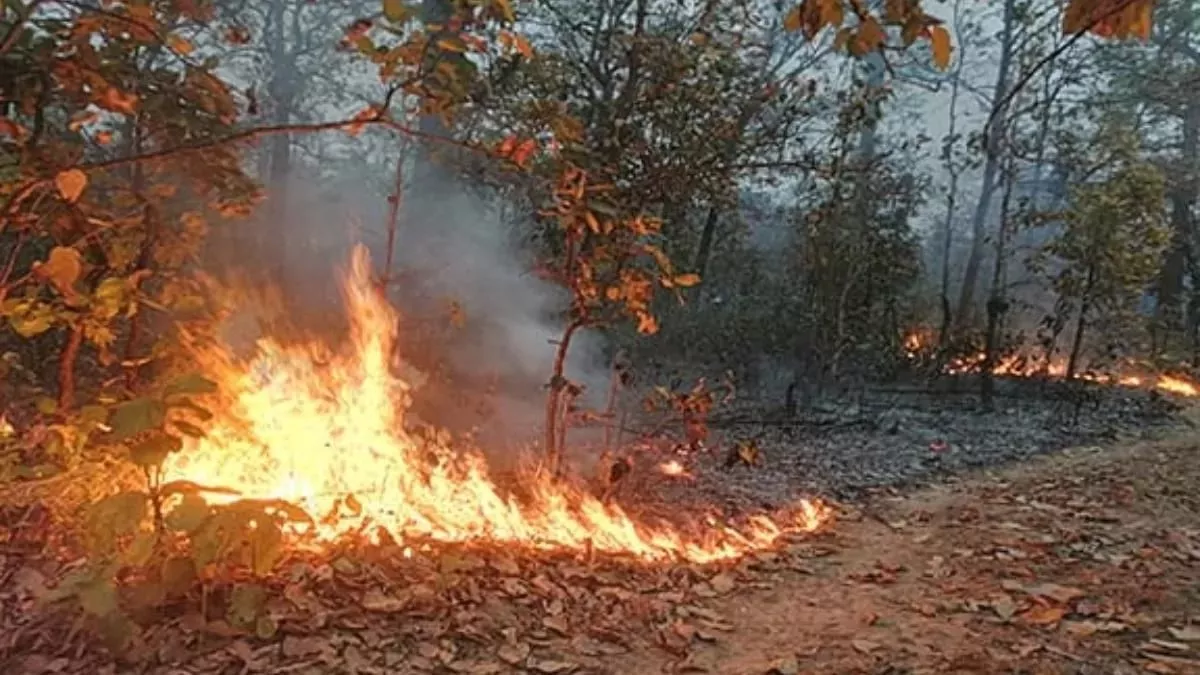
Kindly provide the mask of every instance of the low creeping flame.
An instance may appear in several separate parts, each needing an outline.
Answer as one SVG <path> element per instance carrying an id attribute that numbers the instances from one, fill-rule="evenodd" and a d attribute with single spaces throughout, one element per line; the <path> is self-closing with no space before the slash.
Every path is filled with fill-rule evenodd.
<path id="1" fill-rule="evenodd" d="M 368 253 L 361 245 L 354 252 L 343 290 L 350 320 L 350 349 L 338 355 L 318 344 L 288 348 L 268 339 L 260 341 L 254 358 L 243 362 L 224 350 L 201 355 L 206 374 L 219 382 L 226 407 L 211 423 L 206 436 L 170 458 L 166 466 L 166 480 L 183 480 L 235 490 L 243 498 L 282 499 L 302 507 L 318 520 L 315 535 L 324 541 L 379 525 L 397 539 L 412 535 L 446 541 L 483 540 L 542 548 L 560 548 L 631 554 L 647 560 L 683 559 L 697 563 L 726 559 L 771 546 L 785 533 L 814 530 L 830 515 L 821 504 L 803 501 L 790 523 L 757 516 L 743 529 L 713 523 L 694 536 L 672 526 L 639 524 L 625 512 L 565 483 L 537 480 L 521 498 L 506 494 L 490 477 L 483 457 L 476 452 L 453 452 L 446 434 L 418 437 L 403 429 L 404 413 L 410 402 L 408 385 L 390 372 L 390 356 L 397 334 L 397 315 L 371 284 Z"/>
<path id="2" fill-rule="evenodd" d="M 1165 393 L 1186 397 L 1200 397 L 1200 386 L 1182 377 L 1163 374 L 1115 374 L 1088 372 L 1078 372 L 1075 377 L 1086 381 L 1132 388 L 1153 389 Z M 992 368 L 992 375 L 1013 377 L 1047 377 L 1051 379 L 1062 379 L 1066 377 L 1067 365 L 1065 361 L 1059 360 L 1048 363 L 1043 360 L 1018 354 L 1002 357 Z M 944 367 L 944 372 L 953 375 L 980 372 L 986 356 L 982 352 L 953 359 Z M 919 332 L 912 332 L 905 336 L 903 345 L 906 356 L 910 359 L 917 359 L 926 349 L 929 341 L 927 336 Z"/>

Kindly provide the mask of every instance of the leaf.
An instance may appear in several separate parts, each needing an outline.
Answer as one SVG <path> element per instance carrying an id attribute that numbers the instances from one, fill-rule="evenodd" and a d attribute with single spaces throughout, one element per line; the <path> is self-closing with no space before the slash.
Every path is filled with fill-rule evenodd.
<path id="1" fill-rule="evenodd" d="M 855 650 L 865 654 L 875 651 L 881 647 L 881 645 L 867 640 L 857 639 L 852 641 L 852 645 Z"/>
<path id="2" fill-rule="evenodd" d="M 32 338 L 44 332 L 52 327 L 55 318 L 51 308 L 45 305 L 40 304 L 9 315 L 9 324 L 18 335 L 25 338 Z"/>
<path id="3" fill-rule="evenodd" d="M 107 617 L 115 613 L 118 608 L 118 598 L 115 586 L 111 580 L 104 578 L 98 578 L 85 585 L 80 589 L 78 594 L 80 605 L 85 612 L 96 617 Z"/>
<path id="4" fill-rule="evenodd" d="M 382 613 L 394 613 L 402 611 L 409 603 L 408 598 L 399 598 L 390 594 L 386 594 L 376 589 L 371 589 L 366 592 L 361 601 L 362 607 L 368 611 Z"/>
<path id="5" fill-rule="evenodd" d="M 166 594 L 170 597 L 177 597 L 186 595 L 191 586 L 198 578 L 196 567 L 191 558 L 185 557 L 172 557 L 163 561 L 161 572 L 162 581 Z"/>
<path id="6" fill-rule="evenodd" d="M 1023 618 L 1030 623 L 1037 625 L 1046 626 L 1058 623 L 1066 615 L 1066 610 L 1058 606 L 1037 605 L 1022 614 Z"/>
<path id="7" fill-rule="evenodd" d="M 46 261 L 37 266 L 36 271 L 38 276 L 49 281 L 59 292 L 68 297 L 72 297 L 76 294 L 73 287 L 83 273 L 83 264 L 82 257 L 79 251 L 73 248 L 59 246 L 51 250 Z"/>
<path id="8" fill-rule="evenodd" d="M 178 438 L 163 432 L 159 432 L 139 442 L 130 449 L 130 459 L 141 468 L 153 468 L 161 466 L 169 455 L 182 449 L 182 441 Z"/>
<path id="9" fill-rule="evenodd" d="M 128 288 L 125 279 L 120 277 L 108 277 L 98 284 L 92 296 L 92 314 L 98 318 L 106 321 L 116 316 L 128 299 Z"/>
<path id="10" fill-rule="evenodd" d="M 234 628 L 249 629 L 254 628 L 258 618 L 262 613 L 267 601 L 267 593 L 265 588 L 257 584 L 238 584 L 233 589 L 230 595 L 229 604 L 226 614 L 226 619 Z"/>
<path id="11" fill-rule="evenodd" d="M 118 441 L 126 439 L 148 430 L 161 427 L 165 419 L 167 408 L 165 404 L 157 399 L 147 398 L 140 398 L 129 401 L 118 406 L 114 411 L 109 422 L 111 430 L 110 434 L 114 440 Z"/>
<path id="12" fill-rule="evenodd" d="M 179 503 L 164 516 L 166 526 L 177 531 L 190 533 L 200 529 L 211 513 L 211 509 L 206 500 L 200 495 L 196 493 L 184 494 Z"/>
<path id="13" fill-rule="evenodd" d="M 1042 583 L 1026 588 L 1025 592 L 1032 596 L 1051 599 L 1064 604 L 1068 603 L 1085 595 L 1083 591 L 1077 588 L 1063 586 L 1051 583 Z"/>
<path id="14" fill-rule="evenodd" d="M 545 659 L 534 657 L 530 657 L 526 664 L 526 668 L 531 671 L 538 673 L 543 673 L 549 675 L 572 672 L 578 668 L 578 664 L 569 661 L 557 659 Z"/>
<path id="15" fill-rule="evenodd" d="M 409 12 L 403 0 L 383 0 L 382 7 L 384 15 L 390 22 L 399 23 L 404 21 L 409 17 Z"/>
<path id="16" fill-rule="evenodd" d="M 198 395 L 215 393 L 218 389 L 218 385 L 214 382 L 197 373 L 190 373 L 176 379 L 166 387 L 165 396 L 183 394 Z"/>
<path id="17" fill-rule="evenodd" d="M 146 520 L 149 512 L 149 502 L 146 494 L 139 491 L 126 491 L 112 495 L 96 502 L 89 507 L 85 519 L 84 534 L 94 552 L 106 553 L 114 550 L 118 540 L 136 532 Z"/>
<path id="18" fill-rule="evenodd" d="M 58 173 L 55 178 L 55 184 L 61 196 L 69 202 L 73 203 L 79 199 L 88 183 L 88 177 L 82 170 L 76 169 L 70 169 Z"/>
<path id="19" fill-rule="evenodd" d="M 856 55 L 861 55 L 878 50 L 884 43 L 886 39 L 886 34 L 881 26 L 874 18 L 868 17 L 859 28 L 855 39 Z"/>
<path id="20" fill-rule="evenodd" d="M 284 549 L 283 533 L 278 524 L 274 522 L 260 523 L 253 532 L 250 542 L 252 549 L 252 569 L 256 575 L 265 576 L 271 572 L 283 555 Z"/>
<path id="21" fill-rule="evenodd" d="M 783 23 L 784 27 L 787 32 L 798 32 L 803 26 L 803 17 L 802 12 L 803 8 L 803 4 L 799 4 L 792 8 L 785 17 Z"/>
<path id="22" fill-rule="evenodd" d="M 1193 642 L 1200 641 L 1200 627 L 1191 625 L 1182 627 L 1169 627 L 1168 631 L 1174 639 L 1186 642 Z"/>
<path id="23" fill-rule="evenodd" d="M 943 26 L 934 26 L 930 28 L 930 40 L 931 48 L 934 64 L 941 70 L 947 70 L 950 64 L 952 49 L 949 32 Z"/>
<path id="24" fill-rule="evenodd" d="M 194 47 L 191 42 L 181 36 L 174 34 L 170 34 L 167 38 L 167 43 L 170 48 L 176 52 L 185 56 L 190 54 L 194 51 Z"/>
<path id="25" fill-rule="evenodd" d="M 531 648 L 529 644 L 524 642 L 518 642 L 516 643 L 507 643 L 501 646 L 497 651 L 497 657 L 502 661 L 512 666 L 517 667 L 524 663 L 531 653 Z"/>
<path id="26" fill-rule="evenodd" d="M 36 401 L 35 406 L 39 413 L 46 415 L 53 415 L 58 409 L 58 404 L 56 400 L 51 397 L 39 397 Z"/>

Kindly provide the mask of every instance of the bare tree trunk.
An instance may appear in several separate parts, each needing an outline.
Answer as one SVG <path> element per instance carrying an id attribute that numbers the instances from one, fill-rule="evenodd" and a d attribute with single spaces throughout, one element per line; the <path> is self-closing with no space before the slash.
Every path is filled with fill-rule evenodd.
<path id="1" fill-rule="evenodd" d="M 1005 0 L 1003 29 L 1001 35 L 1001 49 L 992 101 L 993 108 L 989 116 L 991 121 L 985 141 L 986 156 L 983 173 L 980 196 L 972 220 L 972 243 L 966 264 L 956 314 L 957 325 L 966 325 L 974 305 L 975 288 L 983 258 L 987 230 L 986 225 L 993 195 L 996 189 L 1006 122 L 1004 109 L 1013 52 L 1014 32 L 1016 22 L 1015 9 L 1015 0 Z"/>
<path id="2" fill-rule="evenodd" d="M 1084 289 L 1081 300 L 1075 334 L 1073 338 L 1071 351 L 1069 355 L 1065 376 L 1068 381 L 1075 379 L 1081 354 L 1085 330 L 1087 326 L 1087 315 L 1090 310 L 1092 289 L 1095 282 L 1095 267 L 1089 267 Z"/>
<path id="3" fill-rule="evenodd" d="M 558 431 L 559 424 L 563 422 L 560 418 L 562 411 L 562 395 L 568 384 L 565 375 L 565 362 L 573 335 L 582 326 L 582 322 L 573 319 L 567 326 L 557 346 L 546 404 L 545 433 L 544 437 L 547 468 L 553 478 L 560 478 L 562 471 L 562 459 L 563 449 L 559 444 L 560 439 Z"/>
<path id="4" fill-rule="evenodd" d="M 1002 322 L 1009 305 L 1007 297 L 1007 244 L 1011 199 L 1015 177 L 1015 161 L 1009 156 L 1002 177 L 1004 190 L 994 252 L 995 257 L 989 298 L 986 306 L 987 316 L 984 357 L 981 376 L 981 404 L 989 410 L 994 404 L 994 371 L 997 360 Z"/>
<path id="5" fill-rule="evenodd" d="M 1192 213 L 1197 191 L 1196 165 L 1200 148 L 1200 101 L 1188 102 L 1184 115 L 1182 137 L 1181 162 L 1184 169 L 1183 175 L 1178 177 L 1169 195 L 1171 206 L 1172 245 L 1165 259 L 1158 283 L 1156 318 L 1159 328 L 1169 331 L 1179 329 L 1182 324 L 1181 303 L 1187 259 L 1196 237 L 1194 220 Z"/>

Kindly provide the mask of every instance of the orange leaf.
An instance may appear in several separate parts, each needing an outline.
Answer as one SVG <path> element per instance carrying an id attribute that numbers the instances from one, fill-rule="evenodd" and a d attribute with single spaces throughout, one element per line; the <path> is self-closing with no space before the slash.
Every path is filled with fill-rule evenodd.
<path id="1" fill-rule="evenodd" d="M 792 8 L 784 18 L 784 26 L 786 31 L 791 32 L 798 32 L 803 26 L 803 3 Z"/>
<path id="2" fill-rule="evenodd" d="M 84 172 L 78 169 L 70 169 L 59 173 L 55 176 L 55 183 L 62 197 L 69 202 L 75 202 L 81 195 L 88 183 L 88 177 Z"/>
<path id="3" fill-rule="evenodd" d="M 934 64 L 941 70 L 947 70 L 950 64 L 952 49 L 949 32 L 943 26 L 932 26 L 930 29 L 930 41 Z"/>
<path id="4" fill-rule="evenodd" d="M 1055 624 L 1062 620 L 1067 611 L 1061 606 L 1040 605 L 1036 605 L 1021 615 L 1025 620 L 1035 625 L 1046 626 Z"/>

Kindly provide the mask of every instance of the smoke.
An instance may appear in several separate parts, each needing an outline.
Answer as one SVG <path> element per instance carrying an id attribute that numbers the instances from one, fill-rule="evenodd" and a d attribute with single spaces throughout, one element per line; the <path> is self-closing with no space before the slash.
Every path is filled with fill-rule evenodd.
<path id="1" fill-rule="evenodd" d="M 400 356 L 419 371 L 436 367 L 440 372 L 422 372 L 429 383 L 416 389 L 414 411 L 423 421 L 458 431 L 473 430 L 485 451 L 540 438 L 546 390 L 570 297 L 565 290 L 531 274 L 535 259 L 520 243 L 533 226 L 531 219 L 504 215 L 513 205 L 467 192 L 448 179 L 426 177 L 419 189 L 410 185 L 404 192 L 396 232 L 388 297 L 402 311 L 400 346 L 416 352 Z M 344 333 L 345 321 L 339 285 L 353 245 L 363 243 L 370 249 L 375 269 L 381 273 L 387 259 L 388 200 L 370 181 L 347 171 L 336 182 L 319 181 L 295 171 L 291 177 L 283 222 L 275 222 L 279 209 L 268 202 L 247 229 L 265 230 L 275 249 L 251 254 L 249 247 L 226 247 L 225 257 L 256 268 L 273 268 L 291 323 L 330 340 Z M 610 377 L 600 334 L 583 332 L 573 338 L 566 365 L 568 379 L 585 386 L 580 406 L 600 406 Z M 240 333 L 246 334 L 245 321 L 240 320 Z"/>

